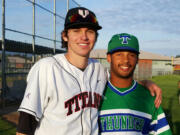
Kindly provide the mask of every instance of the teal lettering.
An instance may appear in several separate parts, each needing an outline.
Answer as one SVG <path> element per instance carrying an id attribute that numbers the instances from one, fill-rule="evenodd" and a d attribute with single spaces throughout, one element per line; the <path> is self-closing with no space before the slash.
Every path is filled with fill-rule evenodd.
<path id="1" fill-rule="evenodd" d="M 100 123 L 102 131 L 106 130 L 104 129 L 105 127 L 105 117 L 100 117 L 100 121 L 101 125 Z"/>
<path id="2" fill-rule="evenodd" d="M 120 116 L 114 116 L 114 128 L 115 130 L 119 130 L 120 128 Z"/>
<path id="3" fill-rule="evenodd" d="M 109 131 L 113 130 L 116 131 L 120 130 L 124 131 L 122 130 L 127 130 L 132 131 L 130 130 L 142 131 L 144 126 L 145 120 L 142 118 L 137 117 L 130 115 L 114 115 L 110 116 L 100 117 L 100 119 L 99 119 L 101 131 Z"/>
<path id="4" fill-rule="evenodd" d="M 127 129 L 127 116 L 123 116 L 125 115 L 121 116 L 121 128 L 123 129 Z"/>
<path id="5" fill-rule="evenodd" d="M 112 116 L 108 116 L 107 118 L 106 116 L 106 129 L 108 130 L 112 130 L 113 129 L 112 118 L 113 120 Z"/>
<path id="6" fill-rule="evenodd" d="M 128 116 L 128 129 L 133 129 L 133 124 L 134 126 L 133 121 L 133 117 L 132 116 Z"/>
<path id="7" fill-rule="evenodd" d="M 144 120 L 140 118 L 134 117 L 134 122 L 136 131 L 137 130 L 142 130 L 142 129 L 144 125 Z"/>
<path id="8" fill-rule="evenodd" d="M 134 129 L 139 130 L 138 123 L 138 118 L 136 117 L 134 117 Z"/>
<path id="9" fill-rule="evenodd" d="M 141 131 L 142 131 L 144 124 L 144 119 L 139 119 L 139 127 Z"/>

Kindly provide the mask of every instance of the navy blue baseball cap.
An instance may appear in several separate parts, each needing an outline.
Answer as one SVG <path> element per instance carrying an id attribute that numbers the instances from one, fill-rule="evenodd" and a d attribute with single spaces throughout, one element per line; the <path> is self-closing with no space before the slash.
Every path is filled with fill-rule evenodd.
<path id="1" fill-rule="evenodd" d="M 75 7 L 77 8 L 73 8 L 69 10 L 66 16 L 65 21 L 64 27 L 65 29 L 74 28 L 79 28 L 84 26 L 85 27 L 89 27 L 96 30 L 100 30 L 102 27 L 100 26 L 94 13 L 88 9 L 83 7 Z"/>

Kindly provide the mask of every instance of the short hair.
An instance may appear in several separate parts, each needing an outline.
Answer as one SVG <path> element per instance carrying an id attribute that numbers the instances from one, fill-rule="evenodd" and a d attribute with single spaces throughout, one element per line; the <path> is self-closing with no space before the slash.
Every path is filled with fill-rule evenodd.
<path id="1" fill-rule="evenodd" d="M 69 31 L 65 29 L 65 31 L 64 29 L 61 33 L 61 44 L 62 46 L 60 47 L 68 49 L 66 48 L 68 48 L 67 43 L 67 42 L 63 40 L 63 33 L 64 33 L 66 37 L 67 35 L 67 31 Z"/>

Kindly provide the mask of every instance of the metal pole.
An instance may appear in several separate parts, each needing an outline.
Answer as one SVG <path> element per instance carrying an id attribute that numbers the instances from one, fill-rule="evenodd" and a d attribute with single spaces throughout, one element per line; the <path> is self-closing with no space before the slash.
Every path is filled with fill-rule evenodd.
<path id="1" fill-rule="evenodd" d="M 69 0 L 67 0 L 67 13 L 69 9 Z"/>
<path id="2" fill-rule="evenodd" d="M 33 31 L 32 36 L 33 34 L 32 39 L 32 49 L 33 53 L 32 60 L 33 64 L 35 61 L 35 0 L 33 0 L 33 27 L 32 25 L 33 28 L 32 33 Z"/>
<path id="3" fill-rule="evenodd" d="M 2 97 L 1 95 L 2 101 L 2 108 L 6 107 L 5 106 L 5 101 L 4 97 L 5 98 L 6 85 L 6 81 L 5 66 L 6 62 L 5 57 L 6 57 L 5 50 L 5 0 L 2 0 L 2 57 L 1 62 L 2 66 L 1 64 L 2 68 L 2 79 L 1 77 L 2 81 Z"/>
<path id="4" fill-rule="evenodd" d="M 54 0 L 54 55 L 56 52 L 56 0 Z"/>

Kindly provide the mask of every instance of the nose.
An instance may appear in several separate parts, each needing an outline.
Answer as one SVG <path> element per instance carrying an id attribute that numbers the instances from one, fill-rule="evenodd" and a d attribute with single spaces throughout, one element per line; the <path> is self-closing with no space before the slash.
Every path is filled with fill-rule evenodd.
<path id="1" fill-rule="evenodd" d="M 129 58 L 128 55 L 125 54 L 123 58 L 123 60 L 126 64 L 127 63 L 129 62 Z"/>
<path id="2" fill-rule="evenodd" d="M 82 31 L 81 36 L 82 40 L 88 40 L 88 37 L 86 31 Z"/>

